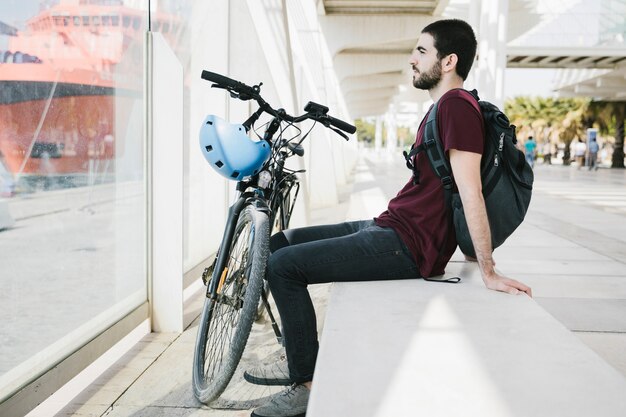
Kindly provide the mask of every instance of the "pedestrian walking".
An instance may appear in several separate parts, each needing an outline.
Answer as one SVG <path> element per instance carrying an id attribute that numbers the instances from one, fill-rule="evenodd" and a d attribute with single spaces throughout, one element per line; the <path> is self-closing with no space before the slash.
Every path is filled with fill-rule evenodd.
<path id="1" fill-rule="evenodd" d="M 597 142 L 595 137 L 591 139 L 591 141 L 589 145 L 589 170 L 593 170 L 592 169 L 596 170 L 598 169 L 597 160 L 599 150 L 599 146 Z"/>
<path id="2" fill-rule="evenodd" d="M 574 147 L 574 154 L 577 165 L 578 165 L 577 169 L 579 169 L 584 165 L 585 161 L 585 156 L 587 148 L 586 144 L 579 138 Z"/>
<path id="3" fill-rule="evenodd" d="M 525 153 L 526 160 L 531 167 L 533 167 L 535 159 L 537 146 L 535 141 L 534 140 L 533 136 L 529 136 L 527 140 L 524 145 Z"/>

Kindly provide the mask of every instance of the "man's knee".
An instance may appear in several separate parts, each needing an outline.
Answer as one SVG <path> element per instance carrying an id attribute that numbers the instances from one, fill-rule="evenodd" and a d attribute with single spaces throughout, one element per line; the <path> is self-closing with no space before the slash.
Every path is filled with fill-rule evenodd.
<path id="1" fill-rule="evenodd" d="M 301 277 L 300 276 L 299 269 L 297 265 L 297 257 L 292 254 L 290 250 L 282 250 L 277 252 L 273 252 L 268 259 L 266 278 L 270 284 L 270 288 L 281 284 L 281 282 L 290 281 L 299 281 Z"/>
<path id="2" fill-rule="evenodd" d="M 273 253 L 280 249 L 284 247 L 289 246 L 289 242 L 282 231 L 275 234 L 270 237 L 270 243 L 269 247 L 270 249 L 270 253 Z"/>

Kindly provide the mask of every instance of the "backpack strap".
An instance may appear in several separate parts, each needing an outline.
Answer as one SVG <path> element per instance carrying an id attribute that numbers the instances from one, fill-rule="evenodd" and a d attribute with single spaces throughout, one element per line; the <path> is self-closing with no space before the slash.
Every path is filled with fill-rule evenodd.
<path id="1" fill-rule="evenodd" d="M 435 103 L 428 117 L 426 122 L 423 140 L 421 146 L 426 153 L 429 162 L 436 175 L 440 178 L 444 190 L 445 204 L 451 214 L 452 211 L 452 194 L 454 182 L 452 178 L 452 171 L 448 161 L 445 155 L 445 151 L 440 138 L 437 126 L 437 103 Z"/>
<path id="2" fill-rule="evenodd" d="M 423 144 L 418 145 L 420 146 L 415 146 L 415 143 L 413 143 L 409 152 L 403 151 L 403 155 L 406 161 L 406 167 L 413 171 L 412 182 L 414 186 L 420 183 L 419 180 L 420 173 L 416 166 L 413 162 L 413 158 L 420 152 L 424 150 Z"/>
<path id="3" fill-rule="evenodd" d="M 425 127 L 423 142 L 420 146 L 425 150 L 430 164 L 435 173 L 440 179 L 444 189 L 445 203 L 447 208 L 452 212 L 452 195 L 454 182 L 452 178 L 452 171 L 440 138 L 437 126 L 437 114 L 438 102 L 434 104 L 432 109 L 428 116 Z M 477 90 L 466 91 L 478 102 L 479 98 Z"/>
<path id="4" fill-rule="evenodd" d="M 415 156 L 424 149 L 422 144 L 416 147 L 414 142 L 408 153 L 405 151 L 402 152 L 404 157 L 406 161 L 406 165 L 413 173 L 412 181 L 413 185 L 419 184 L 419 179 L 420 173 L 417 169 L 413 162 Z M 419 130 L 422 126 L 425 120 L 422 120 L 418 129 Z"/>
<path id="5" fill-rule="evenodd" d="M 431 166 L 435 173 L 441 180 L 444 190 L 449 191 L 449 200 L 446 196 L 446 205 L 451 208 L 451 199 L 453 186 L 453 182 L 451 174 L 451 169 L 441 142 L 437 126 L 437 103 L 435 103 L 427 118 L 422 143 L 416 147 L 414 143 L 409 152 L 403 151 L 404 159 L 405 157 L 407 167 L 413 171 L 413 184 L 419 184 L 419 172 L 413 162 L 413 158 L 420 152 L 425 151 Z"/>
<path id="6" fill-rule="evenodd" d="M 431 278 L 433 277 L 427 278 L 422 278 L 426 281 L 432 282 L 447 283 L 459 283 L 461 280 L 461 278 L 457 276 L 453 277 L 446 278 L 444 277 L 438 278 Z"/>

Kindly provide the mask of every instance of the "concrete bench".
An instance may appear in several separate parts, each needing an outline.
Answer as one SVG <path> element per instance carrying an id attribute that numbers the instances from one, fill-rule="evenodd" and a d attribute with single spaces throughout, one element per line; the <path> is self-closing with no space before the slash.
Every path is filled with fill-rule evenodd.
<path id="1" fill-rule="evenodd" d="M 436 283 L 420 280 L 335 283 L 330 296 L 307 417 L 351 417 L 455 416 L 506 417 L 510 416 L 551 417 L 626 416 L 626 379 L 530 298 L 524 295 L 514 296 L 487 290 L 482 283 L 476 264 L 457 262 L 448 265 L 447 274 L 462 276 L 460 284 Z"/>
<path id="2" fill-rule="evenodd" d="M 11 215 L 9 211 L 8 203 L 4 200 L 0 200 L 0 230 L 12 227 L 15 223 L 15 222 Z"/>

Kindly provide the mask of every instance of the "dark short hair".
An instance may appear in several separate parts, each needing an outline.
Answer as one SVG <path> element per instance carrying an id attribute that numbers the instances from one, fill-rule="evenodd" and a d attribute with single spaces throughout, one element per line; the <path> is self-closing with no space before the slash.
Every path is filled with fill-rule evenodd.
<path id="1" fill-rule="evenodd" d="M 467 22 L 459 19 L 446 19 L 433 22 L 423 29 L 421 33 L 428 33 L 433 37 L 438 59 L 443 59 L 444 57 L 453 53 L 457 55 L 458 59 L 456 70 L 457 74 L 464 80 L 466 79 L 474 61 L 476 53 L 477 45 L 476 37 L 472 28 Z"/>

